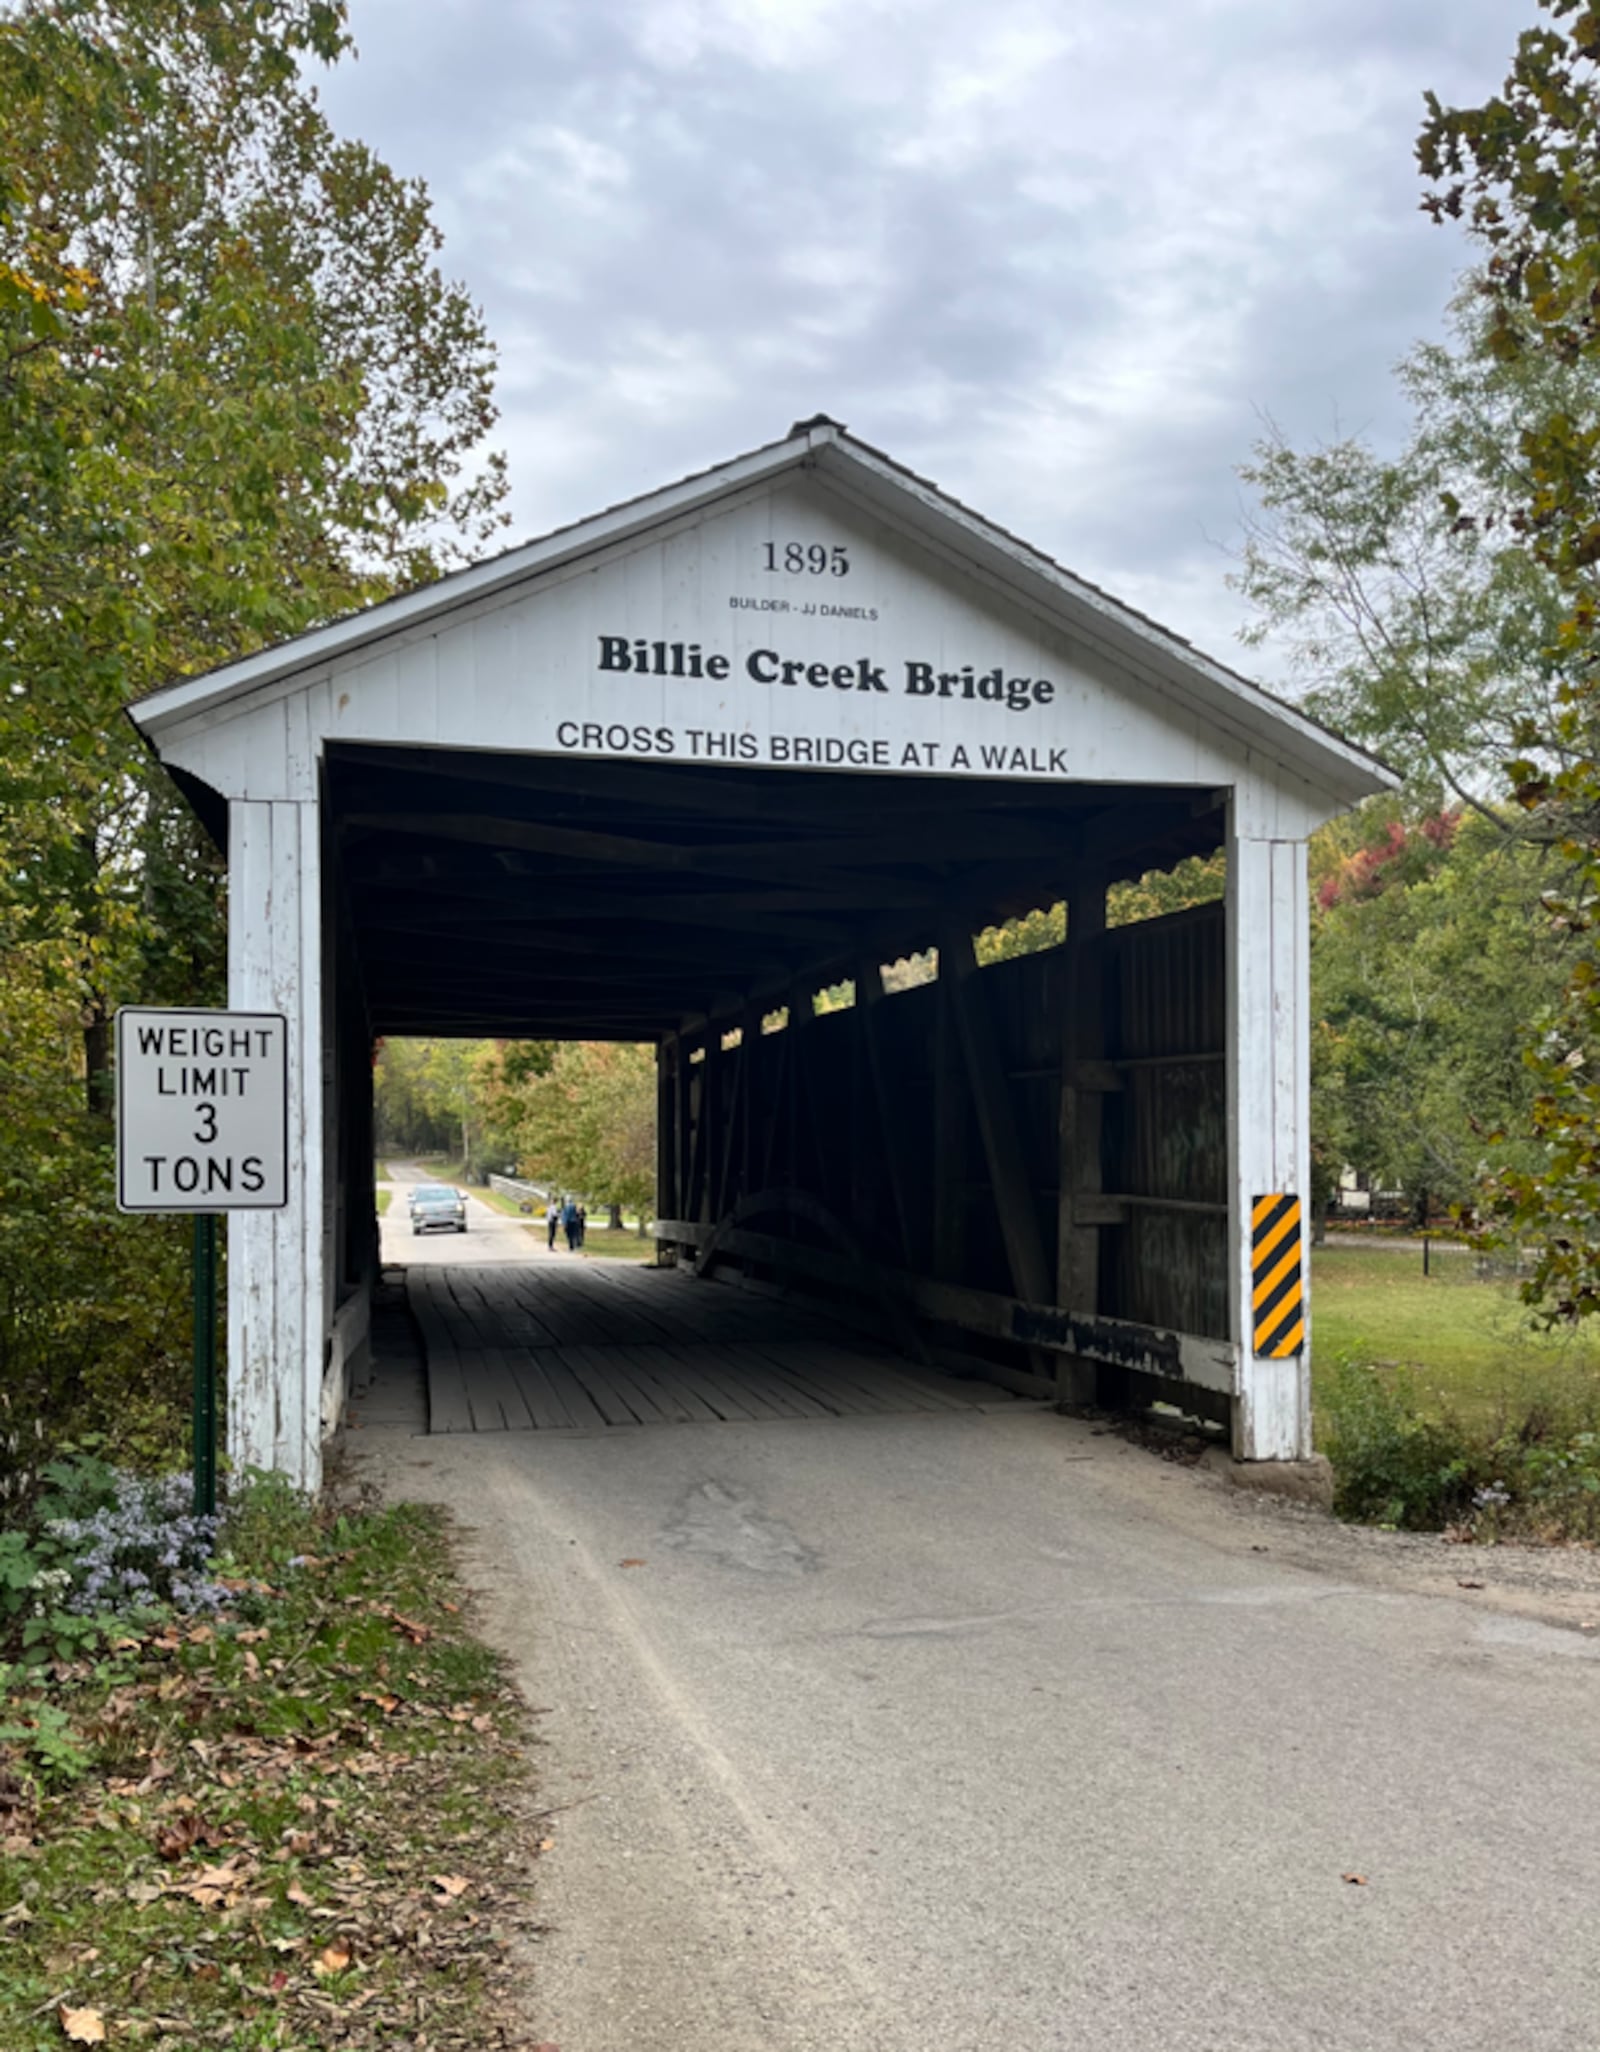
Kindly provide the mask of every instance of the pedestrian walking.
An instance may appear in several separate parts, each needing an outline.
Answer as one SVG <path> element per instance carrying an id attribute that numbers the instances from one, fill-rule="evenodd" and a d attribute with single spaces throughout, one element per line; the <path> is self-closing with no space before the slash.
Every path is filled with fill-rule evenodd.
<path id="1" fill-rule="evenodd" d="M 577 1208 L 577 1245 L 580 1250 L 583 1248 L 586 1236 L 587 1220 L 586 1206 L 581 1201 Z"/>
<path id="2" fill-rule="evenodd" d="M 548 1239 L 547 1244 L 549 1251 L 555 1250 L 557 1231 L 561 1220 L 561 1207 L 553 1193 L 548 1202 L 546 1215 Z"/>
<path id="3" fill-rule="evenodd" d="M 575 1201 L 569 1196 L 566 1201 L 561 1214 L 569 1251 L 577 1251 L 579 1240 L 579 1212 Z"/>

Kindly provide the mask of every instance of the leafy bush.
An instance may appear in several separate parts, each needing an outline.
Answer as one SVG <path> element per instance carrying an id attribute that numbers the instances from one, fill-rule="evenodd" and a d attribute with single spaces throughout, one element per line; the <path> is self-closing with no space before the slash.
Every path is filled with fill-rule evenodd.
<path id="1" fill-rule="evenodd" d="M 1510 1529 L 1540 1539 L 1600 1542 L 1600 1433 L 1592 1429 L 1557 1429 L 1546 1436 L 1520 1442 L 1515 1465 L 1508 1458 L 1507 1467 L 1517 1480 L 1515 1499 L 1511 1506 Z"/>
<path id="2" fill-rule="evenodd" d="M 1353 1520 L 1415 1530 L 1439 1529 L 1470 1515 L 1474 1490 L 1494 1479 L 1483 1466 L 1487 1451 L 1474 1446 L 1468 1429 L 1449 1414 L 1431 1418 L 1421 1412 L 1410 1378 L 1402 1371 L 1392 1374 L 1342 1360 L 1322 1396 L 1323 1444 L 1335 1470 L 1337 1512 Z"/>
<path id="3" fill-rule="evenodd" d="M 8 1028 L 0 1041 L 0 1392 L 0 1498 L 9 1516 L 29 1493 L 30 1458 L 117 1420 L 119 1443 L 130 1459 L 170 1460 L 181 1442 L 190 1338 L 188 1220 L 123 1216 L 114 1207 L 114 1153 L 109 1120 L 86 1109 L 81 1064 L 83 994 L 74 951 L 55 944 L 21 943 L 0 888 L 0 1005 Z"/>
<path id="4" fill-rule="evenodd" d="M 31 1701 L 25 1709 L 0 1719 L 0 1746 L 19 1749 L 24 1767 L 30 1768 L 37 1779 L 47 1784 L 69 1784 L 81 1778 L 92 1765 L 92 1756 L 79 1741 L 68 1716 L 56 1705 Z M 5 1702 L 13 1670 L 0 1665 L 0 1705 Z"/>
<path id="5" fill-rule="evenodd" d="M 43 1564 L 29 1538 L 19 1529 L 0 1531 L 0 1627 L 32 1606 L 35 1579 Z"/>
<path id="6" fill-rule="evenodd" d="M 1582 1405 L 1525 1399 L 1518 1413 L 1476 1429 L 1449 1412 L 1427 1414 L 1408 1375 L 1341 1360 L 1321 1396 L 1322 1444 L 1335 1469 L 1337 1512 L 1351 1520 L 1413 1530 L 1451 1530 L 1457 1537 L 1488 1541 L 1513 1538 L 1550 1542 L 1600 1542 L 1600 1420 Z"/>
<path id="7" fill-rule="evenodd" d="M 219 1557 L 219 1563 L 275 1578 L 320 1547 L 322 1528 L 316 1503 L 280 1473 L 252 1468 L 230 1488 L 223 1534 L 224 1551 Z"/>
<path id="8" fill-rule="evenodd" d="M 43 1492 L 35 1513 L 37 1520 L 86 1518 L 117 1503 L 121 1490 L 120 1470 L 91 1449 L 68 1448 L 39 1471 Z"/>

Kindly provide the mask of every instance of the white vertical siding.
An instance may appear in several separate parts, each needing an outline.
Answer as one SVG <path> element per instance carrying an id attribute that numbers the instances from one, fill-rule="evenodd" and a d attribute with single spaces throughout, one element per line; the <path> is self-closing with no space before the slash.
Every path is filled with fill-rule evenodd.
<path id="1" fill-rule="evenodd" d="M 234 1008 L 280 1012 L 288 1018 L 288 1204 L 280 1211 L 233 1213 L 229 1220 L 228 1448 L 235 1465 L 277 1468 L 304 1488 L 320 1482 L 320 1396 L 325 1308 L 322 1220 L 322 1031 L 319 855 L 316 804 L 235 799 L 230 808 L 229 1001 Z"/>
<path id="2" fill-rule="evenodd" d="M 1251 1349 L 1251 1209 L 1254 1198 L 1278 1191 L 1307 1199 L 1309 1156 L 1309 916 L 1304 843 L 1244 837 L 1234 830 L 1228 842 L 1227 923 L 1229 1024 L 1228 1105 L 1231 1162 L 1230 1295 L 1234 1336 L 1240 1346 L 1240 1390 L 1235 1412 L 1234 1451 L 1243 1460 L 1301 1459 L 1311 1452 L 1309 1346 L 1284 1361 L 1258 1358 Z"/>

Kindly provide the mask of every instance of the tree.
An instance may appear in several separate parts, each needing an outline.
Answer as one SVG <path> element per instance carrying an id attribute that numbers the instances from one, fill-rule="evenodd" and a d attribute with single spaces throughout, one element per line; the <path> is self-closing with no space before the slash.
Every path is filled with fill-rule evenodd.
<path id="1" fill-rule="evenodd" d="M 1312 1140 L 1314 1195 L 1324 1205 L 1343 1166 L 1353 1165 L 1406 1192 L 1420 1222 L 1431 1203 L 1474 1207 L 1493 1132 L 1525 1126 L 1534 1088 L 1519 1058 L 1529 1012 L 1555 999 L 1565 972 L 1565 948 L 1546 923 L 1527 916 L 1551 867 L 1545 851 L 1507 836 L 1473 812 L 1415 815 L 1393 800 L 1339 823 L 1316 840 L 1312 948 Z"/>
<path id="2" fill-rule="evenodd" d="M 374 1076 L 377 1138 L 380 1149 L 405 1153 L 456 1153 L 464 1180 L 476 1180 L 490 1161 L 503 1161 L 516 1153 L 516 1137 L 510 1126 L 518 1110 L 506 1091 L 507 1081 L 522 1081 L 548 1071 L 552 1049 L 548 1042 L 501 1043 L 482 1040 L 410 1038 L 386 1040 L 379 1047 Z"/>
<path id="3" fill-rule="evenodd" d="M 1522 547 L 1512 523 L 1527 481 L 1519 456 L 1520 436 L 1554 404 L 1600 413 L 1600 382 L 1591 373 L 1504 362 L 1491 351 L 1477 299 L 1470 289 L 1455 302 L 1450 345 L 1419 345 L 1396 372 L 1412 413 L 1412 428 L 1400 454 L 1388 459 L 1354 436 L 1299 451 L 1273 428 L 1240 471 L 1262 509 L 1250 518 L 1239 570 L 1230 580 L 1255 609 L 1242 639 L 1256 647 L 1271 637 L 1287 647 L 1309 711 L 1388 758 L 1404 773 L 1415 807 L 1469 806 L 1504 832 L 1514 824 L 1495 796 L 1527 723 L 1550 724 L 1559 679 L 1549 652 L 1562 612 L 1557 581 Z"/>
<path id="4" fill-rule="evenodd" d="M 503 1058 L 494 1114 L 514 1130 L 517 1155 L 527 1173 L 560 1188 L 612 1206 L 614 1223 L 623 1207 L 638 1212 L 641 1232 L 655 1197 L 656 1151 L 656 1065 L 654 1047 L 629 1043 L 565 1042 L 556 1044 L 545 1068 Z"/>
<path id="5" fill-rule="evenodd" d="M 176 860 L 215 902 L 215 876 L 120 711 L 142 692 L 383 596 L 480 544 L 501 520 L 502 471 L 473 457 L 492 419 L 492 354 L 474 310 L 438 273 L 425 192 L 330 130 L 297 64 L 346 52 L 343 8 L 316 0 L 29 0 L 0 26 L 0 759 L 11 840 L 7 885 L 38 935 L 71 932 L 81 945 L 88 1086 L 101 1104 L 109 1010 L 142 981 L 142 955 L 162 893 L 151 867 Z"/>
<path id="6" fill-rule="evenodd" d="M 1548 902 L 1554 925 L 1576 939 L 1561 1002 L 1540 1022 L 1527 1054 L 1536 1089 L 1529 1122 L 1540 1152 L 1532 1167 L 1501 1172 L 1493 1194 L 1506 1229 L 1533 1239 L 1540 1254 L 1527 1294 L 1553 1318 L 1575 1320 L 1600 1311 L 1600 977 L 1594 943 L 1600 895 L 1600 517 L 1600 413 L 1555 404 L 1523 426 L 1517 446 L 1526 483 L 1514 507 L 1514 530 L 1530 562 L 1556 582 L 1565 610 L 1551 647 L 1558 685 L 1549 715 L 1530 714 L 1521 725 L 1510 781 L 1534 833 L 1559 850 L 1570 868 L 1564 888 Z M 1551 375 L 1595 372 L 1600 354 L 1600 15 L 1583 0 L 1540 0 L 1548 22 L 1523 33 L 1503 88 L 1476 109 L 1446 109 L 1433 95 L 1418 145 L 1419 165 L 1431 188 L 1423 204 L 1437 221 L 1461 221 L 1485 257 L 1481 283 L 1488 347 L 1499 361 Z"/>
<path id="7" fill-rule="evenodd" d="M 493 354 L 474 308 L 440 276 L 425 192 L 330 130 L 301 68 L 348 52 L 343 7 L 324 0 L 26 0 L 0 15 L 0 1009 L 49 1041 L 5 1069 L 11 1132 L 53 1135 L 48 1179 L 27 1171 L 28 1153 L 7 1155 L 0 1194 L 12 1255 L 27 1244 L 32 1310 L 10 1329 L 34 1346 L 42 1304 L 105 1308 L 104 1277 L 126 1285 L 117 1333 L 102 1316 L 105 1355 L 129 1362 L 119 1331 L 155 1362 L 166 1339 L 164 1227 L 112 1211 L 108 1119 L 109 1018 L 124 1001 L 215 1002 L 223 992 L 219 861 L 121 715 L 145 691 L 358 607 L 479 548 L 502 519 L 503 469 L 478 453 L 492 418 Z M 33 1349 L 40 1403 L 70 1409 L 89 1372 L 56 1376 L 46 1347 Z M 80 1097 L 70 1118 L 58 1098 L 64 1080 Z"/>

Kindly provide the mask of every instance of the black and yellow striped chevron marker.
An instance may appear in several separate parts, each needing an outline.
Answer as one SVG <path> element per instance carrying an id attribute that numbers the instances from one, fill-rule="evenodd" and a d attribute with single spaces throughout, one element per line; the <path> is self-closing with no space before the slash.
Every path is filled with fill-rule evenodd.
<path id="1" fill-rule="evenodd" d="M 1279 1193 L 1255 1197 L 1252 1207 L 1252 1312 L 1253 1352 L 1260 1357 L 1279 1359 L 1291 1356 L 1303 1349 L 1305 1337 L 1304 1292 L 1302 1269 L 1302 1207 L 1298 1197 Z"/>

